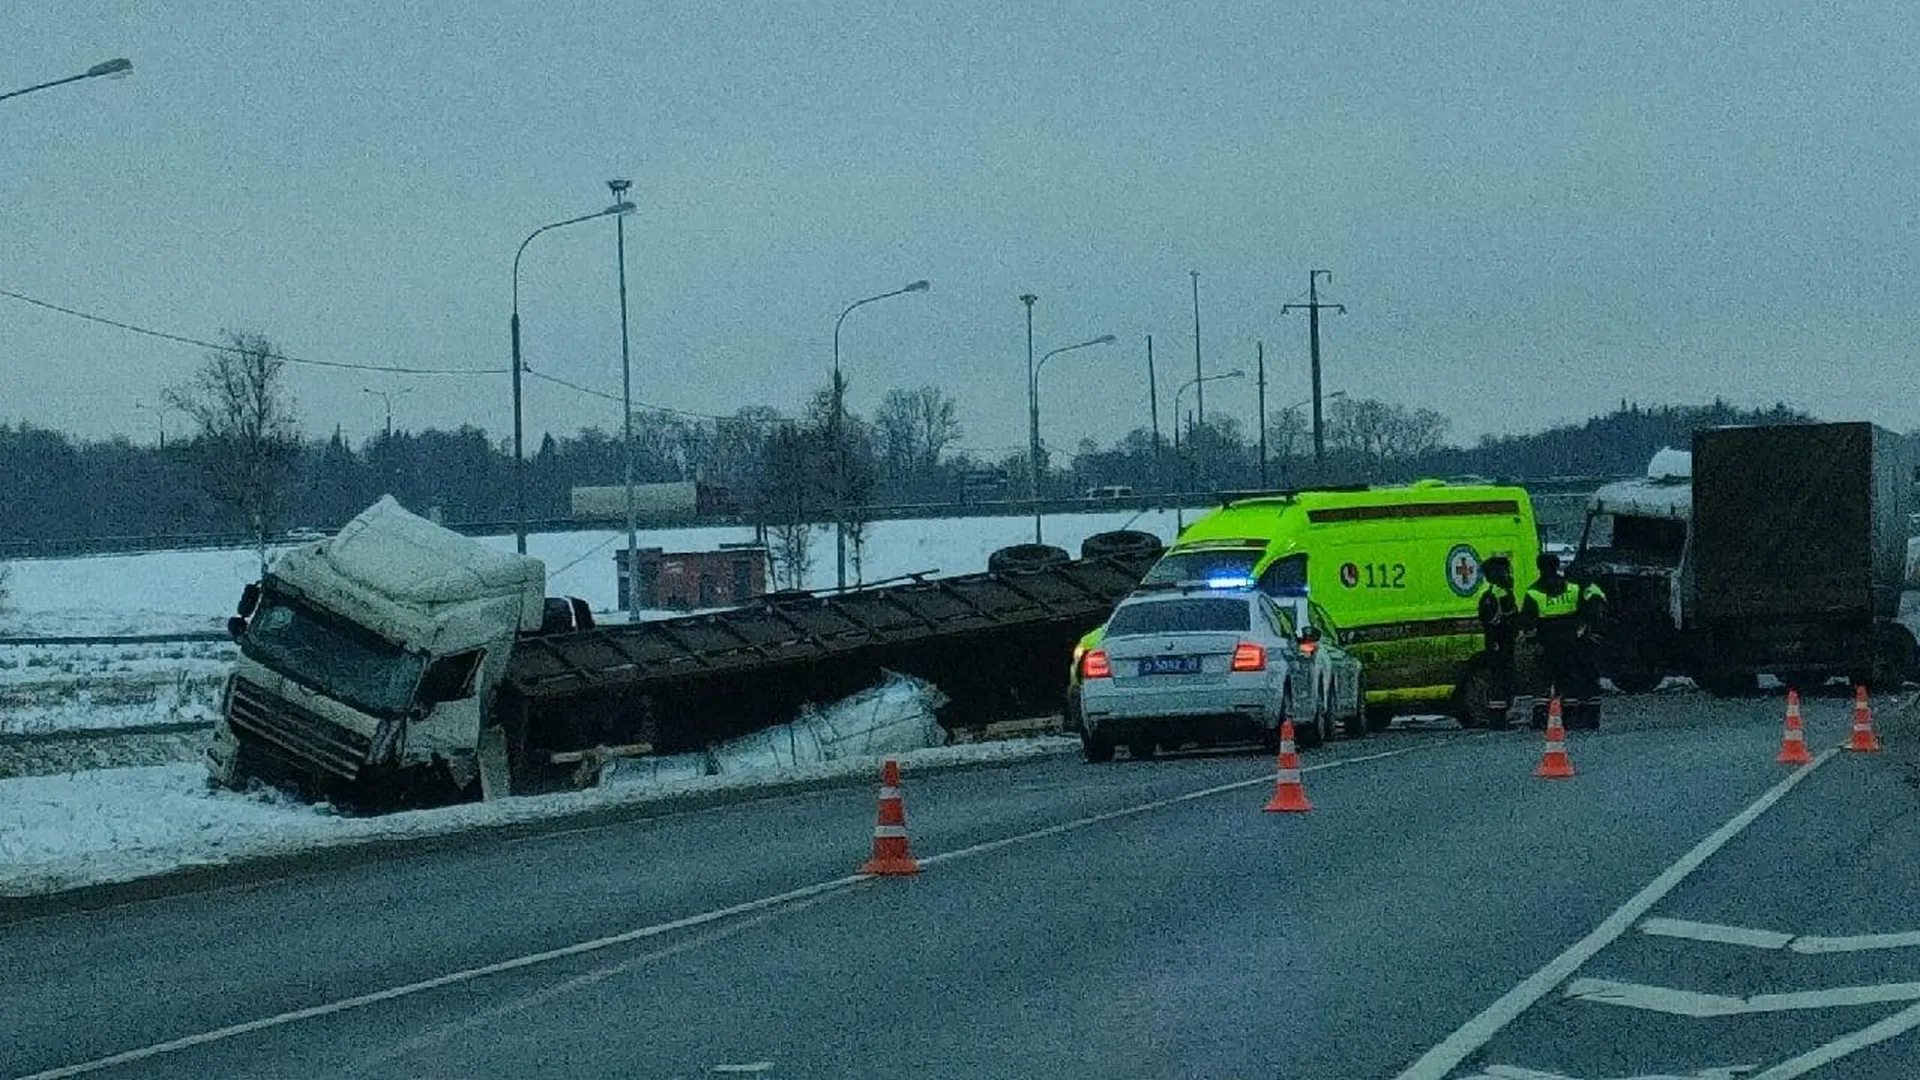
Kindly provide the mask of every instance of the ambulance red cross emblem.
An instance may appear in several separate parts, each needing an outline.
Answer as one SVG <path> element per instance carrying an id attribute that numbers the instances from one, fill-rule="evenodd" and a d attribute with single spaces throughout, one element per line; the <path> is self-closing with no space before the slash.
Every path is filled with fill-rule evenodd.
<path id="1" fill-rule="evenodd" d="M 1462 598 L 1475 595 L 1482 581 L 1480 560 L 1472 545 L 1460 544 L 1452 548 L 1447 557 L 1448 581 L 1453 591 Z"/>

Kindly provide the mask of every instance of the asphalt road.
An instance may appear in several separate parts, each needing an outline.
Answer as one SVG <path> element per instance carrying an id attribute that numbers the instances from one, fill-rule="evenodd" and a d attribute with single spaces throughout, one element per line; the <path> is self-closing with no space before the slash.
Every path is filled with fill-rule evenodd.
<path id="1" fill-rule="evenodd" d="M 1778 702 L 1714 702 L 1685 692 L 1613 701 L 1607 731 L 1573 736 L 1574 780 L 1534 780 L 1541 743 L 1533 733 L 1392 732 L 1306 754 L 1311 815 L 1264 815 L 1271 762 L 1237 753 L 1091 767 L 1067 760 L 906 779 L 911 842 L 928 867 L 915 879 L 853 880 L 874 823 L 871 791 L 831 791 L 339 869 L 0 927 L 0 1075 L 332 1077 L 637 1076 L 1552 1078 L 1749 1075 L 1804 1055 L 1829 1056 L 1817 1077 L 1911 1077 L 1920 1055 L 1920 939 L 1860 937 L 1920 931 L 1920 806 L 1906 756 L 1834 754 L 1803 773 L 1776 765 Z M 1818 698 L 1807 705 L 1816 750 L 1843 739 L 1845 702 Z"/>

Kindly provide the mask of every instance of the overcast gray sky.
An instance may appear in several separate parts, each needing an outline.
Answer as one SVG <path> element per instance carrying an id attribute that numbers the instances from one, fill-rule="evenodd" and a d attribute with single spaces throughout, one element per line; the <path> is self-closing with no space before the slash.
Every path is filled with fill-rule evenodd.
<path id="1" fill-rule="evenodd" d="M 1024 443 L 1024 323 L 1018 294 L 1033 291 L 1040 350 L 1111 332 L 1120 343 L 1054 359 L 1041 390 L 1050 444 L 1113 438 L 1146 421 L 1144 335 L 1154 335 L 1163 407 L 1194 364 L 1188 269 L 1200 270 L 1203 357 L 1210 373 L 1245 366 L 1265 339 L 1274 409 L 1307 397 L 1305 318 L 1279 310 L 1303 295 L 1310 266 L 1334 271 L 1325 341 L 1328 387 L 1441 410 L 1458 440 L 1581 418 L 1619 401 L 1786 400 L 1828 416 L 1919 426 L 1916 183 L 1920 181 L 1920 7 L 1909 3 L 1017 3 L 720 3 L 63 2 L 11 0 L 0 90 L 20 88 L 126 55 L 135 72 L 0 101 L 0 288 L 194 337 L 257 329 L 295 356 L 378 365 L 494 368 L 488 376 L 402 376 L 301 368 L 291 378 L 308 430 L 369 434 L 383 419 L 372 389 L 393 391 L 396 425 L 510 428 L 507 335 L 513 250 L 533 227 L 606 205 L 608 177 L 631 176 L 639 211 L 626 223 L 636 399 L 704 413 L 760 402 L 790 410 L 828 375 L 834 317 L 847 302 L 926 276 L 933 290 L 864 307 L 847 320 L 842 345 L 855 410 L 869 410 L 889 386 L 939 382 L 961 399 L 968 447 Z M 152 440 L 159 389 L 189 372 L 202 353 L 0 299 L 0 419 Z M 527 358 L 536 370 L 617 394 L 620 382 L 613 226 L 606 220 L 545 235 L 528 248 L 520 283 Z M 618 404 L 536 380 L 528 385 L 529 432 L 618 426 Z M 1208 409 L 1252 415 L 1252 380 L 1209 386 Z"/>

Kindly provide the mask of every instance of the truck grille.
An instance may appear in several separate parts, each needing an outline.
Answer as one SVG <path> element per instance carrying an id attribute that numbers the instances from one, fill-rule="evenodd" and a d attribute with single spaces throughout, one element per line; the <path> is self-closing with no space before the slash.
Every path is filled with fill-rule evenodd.
<path id="1" fill-rule="evenodd" d="M 263 688 L 239 678 L 234 679 L 227 719 L 236 732 L 266 743 L 280 753 L 350 780 L 356 778 L 368 755 L 371 741 L 312 712 L 268 693 Z"/>

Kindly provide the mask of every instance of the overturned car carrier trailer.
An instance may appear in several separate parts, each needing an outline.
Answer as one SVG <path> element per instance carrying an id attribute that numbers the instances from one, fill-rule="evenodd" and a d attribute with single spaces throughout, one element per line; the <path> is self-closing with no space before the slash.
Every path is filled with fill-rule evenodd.
<path id="1" fill-rule="evenodd" d="M 1133 531 L 1090 537 L 1077 561 L 1057 549 L 1021 546 L 996 552 L 986 572 L 822 594 L 778 594 L 723 612 L 597 627 L 583 600 L 545 597 L 545 570 L 537 559 L 505 553 L 411 515 L 389 497 L 369 508 L 329 539 L 288 552 L 244 596 L 230 627 L 241 648 L 209 754 L 211 778 L 230 787 L 261 779 L 360 804 L 404 804 L 541 792 L 564 787 L 582 757 L 615 748 L 670 753 L 696 749 L 786 721 L 804 704 L 835 700 L 872 685 L 888 670 L 934 682 L 950 699 L 938 718 L 948 729 L 1060 712 L 1066 695 L 1065 663 L 1076 639 L 1132 590 L 1160 552 L 1158 538 Z"/>

